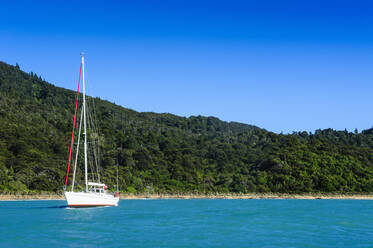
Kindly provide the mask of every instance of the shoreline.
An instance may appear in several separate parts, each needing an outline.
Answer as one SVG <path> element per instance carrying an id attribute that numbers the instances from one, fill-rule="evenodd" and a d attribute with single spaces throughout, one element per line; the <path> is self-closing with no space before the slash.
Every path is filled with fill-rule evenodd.
<path id="1" fill-rule="evenodd" d="M 120 195 L 120 199 L 187 199 L 307 199 L 311 200 L 320 199 L 339 199 L 344 200 L 348 199 L 353 200 L 373 200 L 373 194 L 365 193 L 360 194 L 352 193 L 348 194 L 328 193 L 311 193 L 297 194 L 275 193 L 258 193 L 238 194 L 228 193 L 206 194 L 172 194 L 163 193 L 156 194 L 154 193 L 150 194 L 146 193 L 140 194 L 128 194 L 122 193 Z M 19 194 L 0 194 L 0 201 L 34 200 L 65 200 L 64 196 L 61 194 L 43 194 L 25 195 Z"/>

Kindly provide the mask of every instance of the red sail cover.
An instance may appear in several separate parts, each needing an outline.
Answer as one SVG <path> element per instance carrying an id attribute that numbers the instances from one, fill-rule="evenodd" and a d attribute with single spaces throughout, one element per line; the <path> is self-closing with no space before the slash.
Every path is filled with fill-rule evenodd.
<path id="1" fill-rule="evenodd" d="M 74 117 L 72 133 L 70 147 L 68 163 L 67 172 L 66 177 L 65 186 L 67 185 L 69 170 L 71 159 L 72 148 L 74 136 L 75 125 L 76 121 L 77 108 L 79 92 L 80 82 L 81 76 L 82 62 L 80 65 L 79 79 L 78 82 L 78 87 L 76 97 L 75 108 Z"/>

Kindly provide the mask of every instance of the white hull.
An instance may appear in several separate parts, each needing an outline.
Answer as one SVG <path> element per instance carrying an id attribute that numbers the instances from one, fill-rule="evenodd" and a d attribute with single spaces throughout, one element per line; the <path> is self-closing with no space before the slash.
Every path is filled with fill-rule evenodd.
<path id="1" fill-rule="evenodd" d="M 118 206 L 119 197 L 114 197 L 113 195 L 104 193 L 82 192 L 75 192 L 65 191 L 64 194 L 69 207 L 88 207 L 109 206 Z"/>

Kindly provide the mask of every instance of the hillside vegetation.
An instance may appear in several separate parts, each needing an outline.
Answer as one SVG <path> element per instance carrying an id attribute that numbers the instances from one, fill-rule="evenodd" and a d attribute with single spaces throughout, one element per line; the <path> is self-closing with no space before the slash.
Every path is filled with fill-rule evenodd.
<path id="1" fill-rule="evenodd" d="M 121 191 L 132 192 L 197 192 L 201 193 L 216 192 L 291 192 L 295 193 L 308 192 L 373 192 L 373 129 L 358 132 L 336 131 L 331 129 L 317 130 L 313 133 L 301 132 L 286 135 L 273 133 L 257 127 L 239 123 L 222 121 L 214 117 L 193 116 L 188 118 L 181 117 L 170 114 L 141 113 L 95 98 L 95 103 L 101 143 L 101 173 L 104 181 L 112 188 L 116 180 L 116 163 L 119 163 L 119 183 Z M 64 183 L 72 125 L 75 92 L 50 85 L 34 73 L 25 73 L 17 66 L 0 63 L 0 192 L 60 191 Z"/>

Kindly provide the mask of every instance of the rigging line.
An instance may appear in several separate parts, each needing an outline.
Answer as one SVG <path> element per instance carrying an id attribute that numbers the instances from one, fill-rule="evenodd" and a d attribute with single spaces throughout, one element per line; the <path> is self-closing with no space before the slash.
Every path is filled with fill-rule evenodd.
<path id="1" fill-rule="evenodd" d="M 96 180 L 95 179 L 95 175 L 92 162 L 90 160 L 89 164 L 91 172 L 90 174 L 92 178 L 92 181 L 95 182 Z"/>
<path id="2" fill-rule="evenodd" d="M 90 169 L 91 173 L 88 174 L 91 176 L 91 181 L 95 181 L 95 177 L 94 172 L 92 165 L 92 160 L 93 160 L 91 152 L 91 142 L 88 147 L 88 141 L 87 143 L 87 153 L 89 169 Z M 86 105 L 87 123 L 87 129 L 90 130 L 89 134 L 91 135 L 88 137 L 91 141 L 92 135 L 92 129 L 90 119 L 90 113 L 88 103 L 89 103 L 87 100 Z"/>
<path id="3" fill-rule="evenodd" d="M 116 191 L 119 192 L 119 179 L 118 172 L 119 162 L 117 158 L 117 160 L 116 176 L 117 182 L 115 183 L 117 183 L 116 187 Z"/>
<path id="4" fill-rule="evenodd" d="M 77 108 L 79 93 L 80 81 L 81 77 L 82 63 L 80 65 L 79 78 L 78 83 L 78 87 L 76 97 L 75 107 L 74 118 L 72 133 L 70 147 L 68 163 L 68 166 L 66 175 L 65 188 L 67 184 L 69 171 L 71 159 L 71 155 L 73 142 L 75 126 L 76 118 Z"/>
<path id="5" fill-rule="evenodd" d="M 95 142 L 93 141 L 92 142 L 89 142 L 92 144 L 88 154 L 90 158 L 89 160 L 90 170 L 91 168 L 91 173 L 93 181 L 95 181 L 95 171 L 94 169 L 95 167 L 93 162 L 97 163 L 96 162 L 95 157 L 94 152 L 95 154 Z M 89 104 L 87 104 L 87 108 L 88 123 L 90 127 L 91 131 L 91 132 L 91 136 L 94 136 L 92 133 L 94 134 L 95 133 L 94 126 L 92 120 L 92 116 L 90 110 L 89 112 L 90 108 Z M 92 138 L 92 141 L 94 137 L 90 137 Z M 98 175 L 97 176 L 98 178 Z"/>
<path id="6" fill-rule="evenodd" d="M 79 128 L 78 135 L 78 139 L 77 143 L 76 154 L 74 166 L 73 178 L 72 185 L 72 191 L 74 190 L 74 186 L 76 174 L 77 163 L 78 159 L 79 149 L 79 145 L 81 133 L 82 120 L 83 114 L 83 108 L 82 108 L 80 116 Z"/>
<path id="7" fill-rule="evenodd" d="M 96 146 L 96 142 L 94 142 L 93 145 L 93 155 L 95 163 L 96 166 L 95 166 L 98 179 L 99 184 L 100 182 L 100 176 L 98 170 L 98 162 L 96 148 L 97 150 Z"/>
<path id="8" fill-rule="evenodd" d="M 93 161 L 94 159 L 92 154 L 93 152 L 92 148 L 91 147 L 88 151 L 88 155 L 90 159 L 89 160 L 89 164 L 91 172 L 92 180 L 95 182 L 96 181 L 95 176 L 94 166 Z"/>
<path id="9" fill-rule="evenodd" d="M 79 168 L 81 160 L 82 161 L 84 161 L 84 158 L 82 158 L 82 153 L 84 156 L 84 152 L 81 152 L 80 137 L 81 139 L 81 131 L 80 131 L 75 138 L 78 138 L 79 142 L 79 146 L 77 142 L 75 143 L 74 144 L 73 149 L 75 148 L 72 153 L 76 152 L 75 153 L 75 158 L 74 165 L 75 163 L 74 173 L 73 175 L 75 174 L 75 181 L 73 176 L 73 182 L 74 187 L 71 188 L 77 188 L 78 185 L 80 185 L 79 178 L 81 176 L 80 173 L 80 168 Z M 83 118 L 83 108 L 81 108 L 80 115 L 81 116 L 77 116 L 81 121 L 80 123 L 79 121 L 79 128 L 80 130 L 83 125 L 83 124 L 81 119 Z M 79 99 L 79 102 L 81 102 L 81 99 Z"/>
<path id="10" fill-rule="evenodd" d="M 93 154 L 91 154 L 95 163 L 95 165 L 94 166 L 92 161 L 92 166 L 96 169 L 96 173 L 91 167 L 92 171 L 92 174 L 97 173 L 98 182 L 100 182 L 100 175 L 99 173 L 100 169 L 99 162 L 100 158 L 99 139 L 99 131 L 98 133 L 96 110 L 95 106 L 94 97 L 90 97 L 89 96 L 86 102 L 86 109 L 87 107 L 92 111 L 86 111 L 88 115 L 88 120 L 92 129 L 93 133 L 97 134 L 97 146 L 95 142 L 92 142 L 92 150 Z M 89 84 L 88 83 L 87 92 L 90 92 Z M 87 64 L 85 64 L 85 68 L 87 72 Z"/>
<path id="11" fill-rule="evenodd" d="M 78 171 L 76 175 L 78 175 L 76 179 L 76 185 L 84 185 L 84 180 L 83 176 L 84 176 L 82 172 L 81 168 L 79 168 L 79 164 L 78 163 L 77 168 Z M 84 156 L 82 152 L 80 154 L 79 152 L 78 161 L 84 161 Z M 80 175 L 79 173 L 80 170 Z"/>
<path id="12" fill-rule="evenodd" d="M 94 100 L 91 96 L 89 104 L 89 109 L 92 110 L 88 112 L 89 120 L 90 121 L 93 132 L 97 137 L 94 137 L 98 140 L 94 140 L 96 141 L 92 142 L 92 146 L 93 156 L 95 164 L 94 168 L 96 169 L 97 179 L 98 177 L 98 182 L 100 183 L 99 164 L 98 150 L 99 148 L 99 136 L 98 132 L 96 115 L 95 114 Z"/>

